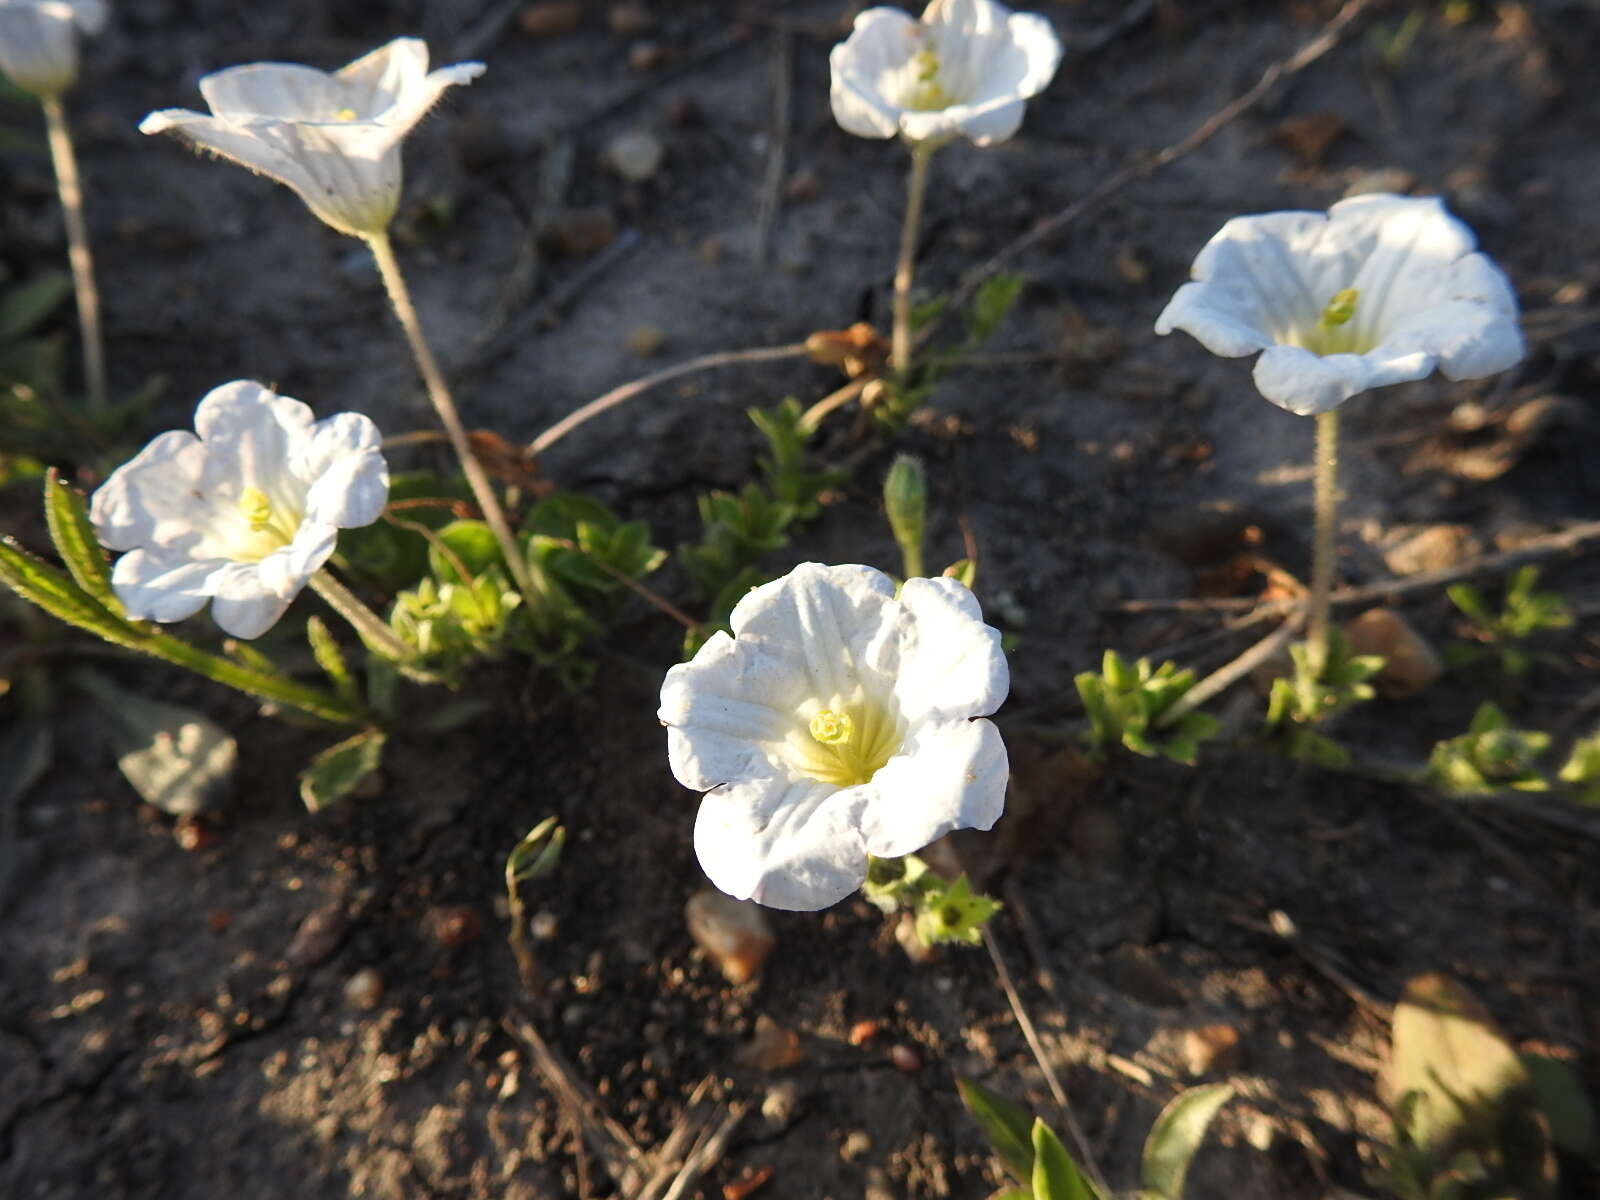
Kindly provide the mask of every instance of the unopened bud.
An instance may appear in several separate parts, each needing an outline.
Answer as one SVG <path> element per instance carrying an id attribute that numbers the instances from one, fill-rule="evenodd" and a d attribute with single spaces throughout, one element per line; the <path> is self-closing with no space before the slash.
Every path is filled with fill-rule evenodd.
<path id="1" fill-rule="evenodd" d="M 895 460 L 885 480 L 884 499 L 888 519 L 895 538 L 906 560 L 908 577 L 922 574 L 920 567 L 924 535 L 927 491 L 925 473 L 919 459 L 902 453 Z M 911 570 L 914 562 L 917 570 Z"/>

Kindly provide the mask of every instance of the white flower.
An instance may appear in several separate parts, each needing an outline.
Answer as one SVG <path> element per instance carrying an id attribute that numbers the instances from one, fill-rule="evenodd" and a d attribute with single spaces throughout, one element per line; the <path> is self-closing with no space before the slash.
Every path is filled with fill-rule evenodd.
<path id="1" fill-rule="evenodd" d="M 339 231 L 359 236 L 384 232 L 398 205 L 401 183 L 400 142 L 450 85 L 469 83 L 485 70 L 480 62 L 461 63 L 428 73 L 428 47 L 418 39 L 400 38 L 330 74 L 298 64 L 258 63 L 225 69 L 200 79 L 199 87 L 213 114 L 177 109 L 154 111 L 139 126 L 146 134 L 169 132 L 292 188 L 320 219 Z"/>
<path id="2" fill-rule="evenodd" d="M 689 661 L 667 672 L 658 716 L 667 727 L 670 767 L 680 784 L 705 792 L 695 827 L 696 852 L 710 880 L 727 893 L 781 909 L 814 910 L 833 904 L 863 884 L 870 855 L 889 857 L 910 854 L 957 827 L 990 828 L 1002 813 L 1008 772 L 1006 750 L 993 723 L 972 718 L 995 711 L 1006 695 L 1010 678 L 997 631 L 985 625 L 971 591 L 950 578 L 910 578 L 896 599 L 893 581 L 871 567 L 806 564 L 744 596 L 732 613 L 733 637 L 718 632 Z"/>
<path id="3" fill-rule="evenodd" d="M 368 417 L 347 412 L 316 422 L 308 406 L 250 381 L 234 381 L 210 391 L 195 409 L 195 433 L 174 430 L 157 436 L 136 457 L 116 470 L 92 497 L 90 515 L 100 541 L 113 550 L 128 551 L 114 564 L 113 586 L 129 617 L 170 623 L 193 615 L 210 599 L 212 617 L 223 630 L 238 638 L 255 638 L 271 627 L 334 549 L 338 529 L 367 525 L 379 518 L 387 500 L 389 481 L 377 428 Z"/>
<path id="4" fill-rule="evenodd" d="M 831 51 L 831 103 L 836 120 L 846 131 L 862 137 L 885 138 L 901 135 L 913 144 L 941 145 L 962 134 L 982 147 L 1010 138 L 1020 125 L 1027 100 L 1048 86 L 1060 60 L 1061 46 L 1048 19 L 1032 14 L 1015 14 L 993 0 L 931 0 L 919 22 L 898 8 L 872 7 L 856 18 L 850 37 Z"/>
<path id="5" fill-rule="evenodd" d="M 21 88 L 41 98 L 57 97 L 74 83 L 78 73 L 77 28 L 88 34 L 98 34 L 106 24 L 107 10 L 103 0 L 0 0 L 0 72 Z"/>
<path id="6" fill-rule="evenodd" d="M 1512 367 L 1525 354 L 1515 295 L 1505 275 L 1477 249 L 1471 230 L 1448 213 L 1440 200 L 1377 194 L 1344 199 L 1326 212 L 1281 212 L 1230 219 L 1202 250 L 1192 266 L 1192 282 L 1182 285 L 1155 323 L 1158 335 L 1183 328 L 1215 354 L 1233 358 L 1263 351 L 1253 371 L 1262 396 L 1302 416 L 1326 412 L 1364 390 L 1424 378 L 1436 367 L 1452 380 L 1479 378 Z"/>

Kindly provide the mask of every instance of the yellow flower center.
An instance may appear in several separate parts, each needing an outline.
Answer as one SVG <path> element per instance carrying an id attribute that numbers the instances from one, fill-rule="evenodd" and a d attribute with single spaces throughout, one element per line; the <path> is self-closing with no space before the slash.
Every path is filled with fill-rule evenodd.
<path id="1" fill-rule="evenodd" d="M 250 533 L 237 548 L 239 558 L 244 561 L 258 561 L 278 549 L 292 542 L 301 520 L 300 514 L 275 510 L 267 494 L 255 487 L 246 487 L 240 494 L 238 507 L 249 527 Z"/>
<path id="2" fill-rule="evenodd" d="M 1377 344 L 1369 333 L 1363 333 L 1352 326 L 1360 291 L 1355 288 L 1345 288 L 1335 293 L 1324 308 L 1317 322 L 1310 330 L 1290 339 L 1289 344 L 1298 345 L 1320 356 L 1342 353 L 1363 354 Z"/>
<path id="3" fill-rule="evenodd" d="M 847 703 L 837 700 L 813 712 L 803 729 L 798 729 L 785 741 L 785 750 L 791 762 L 799 771 L 819 781 L 844 787 L 866 783 L 899 750 L 901 734 L 897 717 L 882 705 L 859 698 Z"/>
<path id="4" fill-rule="evenodd" d="M 335 116 L 338 121 L 345 122 L 350 122 L 356 120 L 358 115 L 354 109 L 349 107 L 345 107 L 338 110 Z"/>
<path id="5" fill-rule="evenodd" d="M 949 107 L 957 101 L 939 79 L 940 65 L 937 53 L 931 49 L 923 49 L 913 56 L 911 63 L 914 74 L 914 81 L 905 98 L 903 107 L 916 111 L 933 111 Z"/>

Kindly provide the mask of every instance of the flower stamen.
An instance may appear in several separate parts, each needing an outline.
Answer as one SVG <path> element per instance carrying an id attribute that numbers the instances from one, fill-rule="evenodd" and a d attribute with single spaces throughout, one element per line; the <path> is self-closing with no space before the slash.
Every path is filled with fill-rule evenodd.
<path id="1" fill-rule="evenodd" d="M 252 486 L 244 489 L 239 498 L 238 507 L 253 534 L 261 535 L 274 549 L 289 544 L 293 541 L 299 522 L 298 516 L 278 512 L 273 506 L 268 496 L 260 489 Z"/>
<path id="2" fill-rule="evenodd" d="M 904 108 L 916 111 L 932 111 L 944 109 L 956 103 L 955 98 L 942 83 L 939 78 L 941 66 L 937 53 L 931 49 L 922 49 L 911 58 L 914 82 L 905 99 Z"/>
<path id="3" fill-rule="evenodd" d="M 349 107 L 345 107 L 338 110 L 335 116 L 338 121 L 345 122 L 352 122 L 356 120 L 358 115 L 354 109 Z"/>
<path id="4" fill-rule="evenodd" d="M 784 753 L 798 770 L 814 779 L 837 786 L 848 787 L 868 782 L 900 749 L 901 731 L 898 718 L 886 708 L 869 700 L 858 700 L 848 704 L 836 699 L 830 706 L 817 709 L 802 728 L 797 730 L 784 743 Z"/>
<path id="5" fill-rule="evenodd" d="M 1330 329 L 1345 325 L 1353 318 L 1359 294 L 1358 288 L 1344 288 L 1335 294 L 1324 309 L 1319 322 L 1322 327 Z"/>
<path id="6" fill-rule="evenodd" d="M 822 709 L 812 717 L 809 726 L 812 737 L 819 743 L 829 746 L 842 746 L 850 741 L 854 731 L 854 721 L 848 712 L 839 712 L 829 709 Z"/>

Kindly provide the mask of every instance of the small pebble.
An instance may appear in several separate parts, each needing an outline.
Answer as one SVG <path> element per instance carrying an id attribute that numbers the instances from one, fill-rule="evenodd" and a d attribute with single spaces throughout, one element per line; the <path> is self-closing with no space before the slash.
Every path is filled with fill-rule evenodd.
<path id="1" fill-rule="evenodd" d="M 872 1141 L 870 1137 L 865 1131 L 857 1130 L 847 1135 L 840 1147 L 840 1156 L 844 1161 L 853 1162 L 867 1154 L 872 1148 Z"/>
<path id="2" fill-rule="evenodd" d="M 616 135 L 605 149 L 601 158 L 605 166 L 628 182 L 641 183 L 653 177 L 660 168 L 666 149 L 657 135 L 644 130 L 633 130 Z"/>
<path id="3" fill-rule="evenodd" d="M 617 227 L 615 218 L 609 210 L 602 208 L 567 209 L 555 214 L 544 225 L 538 237 L 541 248 L 557 254 L 575 258 L 589 257 L 608 247 L 616 239 Z"/>
<path id="4" fill-rule="evenodd" d="M 665 336 L 662 330 L 654 325 L 646 324 L 630 328 L 626 338 L 626 346 L 630 353 L 640 358 L 651 357 L 660 352 L 665 342 Z"/>
<path id="5" fill-rule="evenodd" d="M 536 940 L 547 941 L 552 940 L 556 936 L 559 926 L 558 918 L 552 913 L 548 911 L 540 911 L 533 916 L 529 923 L 529 931 Z"/>
<path id="6" fill-rule="evenodd" d="M 1399 611 L 1391 608 L 1379 607 L 1367 611 L 1343 625 L 1343 632 L 1353 654 L 1380 655 L 1385 659 L 1384 667 L 1372 680 L 1374 688 L 1385 698 L 1402 699 L 1417 695 L 1437 681 L 1443 673 L 1443 662 L 1432 646 Z"/>
<path id="7" fill-rule="evenodd" d="M 344 998 L 347 1005 L 354 1008 L 365 1010 L 372 1010 L 381 1002 L 384 992 L 384 983 L 381 975 L 376 969 L 368 967 L 357 971 L 344 984 Z"/>
<path id="8" fill-rule="evenodd" d="M 641 41 L 633 44 L 628 51 L 628 66 L 636 73 L 646 73 L 662 66 L 671 58 L 671 52 L 669 48 L 652 41 Z"/>
<path id="9" fill-rule="evenodd" d="M 889 1058 L 894 1067 L 904 1073 L 911 1074 L 921 1070 L 923 1063 L 921 1056 L 910 1046 L 901 1043 L 892 1046 L 889 1052 Z"/>
<path id="10" fill-rule="evenodd" d="M 816 172 L 808 169 L 803 169 L 790 176 L 784 185 L 783 192 L 785 199 L 793 203 L 804 203 L 816 200 L 822 195 L 823 188 L 820 178 Z"/>
<path id="11" fill-rule="evenodd" d="M 423 926 L 428 935 L 441 946 L 452 948 L 470 944 L 482 937 L 484 927 L 482 917 L 476 909 L 469 906 L 435 906 L 424 915 Z"/>
<path id="12" fill-rule="evenodd" d="M 518 25 L 524 34 L 537 37 L 549 37 L 567 34 L 577 29 L 582 21 L 585 5 L 579 2 L 558 2 L 550 0 L 550 2 L 536 3 L 524 9 L 518 18 Z"/>
<path id="13" fill-rule="evenodd" d="M 804 1059 L 804 1051 L 797 1034 L 764 1014 L 757 1019 L 753 1036 L 738 1052 L 736 1057 L 741 1064 L 763 1070 L 778 1070 L 793 1066 Z"/>
<path id="14" fill-rule="evenodd" d="M 848 1035 L 848 1041 L 853 1046 L 861 1046 L 876 1037 L 882 1028 L 880 1022 L 868 1019 L 856 1022 L 851 1028 Z"/>
<path id="15" fill-rule="evenodd" d="M 343 902 L 335 901 L 316 909 L 302 920 L 285 952 L 285 959 L 298 966 L 315 966 L 330 956 L 342 938 L 348 923 Z"/>
<path id="16" fill-rule="evenodd" d="M 935 957 L 936 951 L 922 940 L 915 927 L 915 920 L 910 913 L 903 913 L 895 928 L 895 936 L 898 943 L 911 961 L 918 964 L 925 964 Z"/>
<path id="17" fill-rule="evenodd" d="M 760 1111 L 769 1128 L 775 1133 L 780 1133 L 789 1127 L 797 1116 L 802 1098 L 800 1086 L 796 1080 L 788 1079 L 775 1084 L 763 1098 Z"/>
<path id="18" fill-rule="evenodd" d="M 707 952 L 730 983 L 743 984 L 757 973 L 775 945 L 775 938 L 764 914 L 758 905 L 734 899 L 714 890 L 705 889 L 692 896 L 685 906 L 685 917 L 692 939 Z"/>
<path id="19" fill-rule="evenodd" d="M 649 30 L 654 24 L 654 16 L 645 5 L 638 3 L 624 2 L 611 5 L 607 13 L 607 22 L 613 33 L 623 37 L 635 37 Z"/>
<path id="20" fill-rule="evenodd" d="M 1240 1057 L 1241 1040 L 1238 1030 L 1230 1025 L 1220 1023 L 1184 1030 L 1182 1042 L 1182 1053 L 1186 1068 L 1193 1077 L 1230 1071 L 1237 1065 Z"/>

